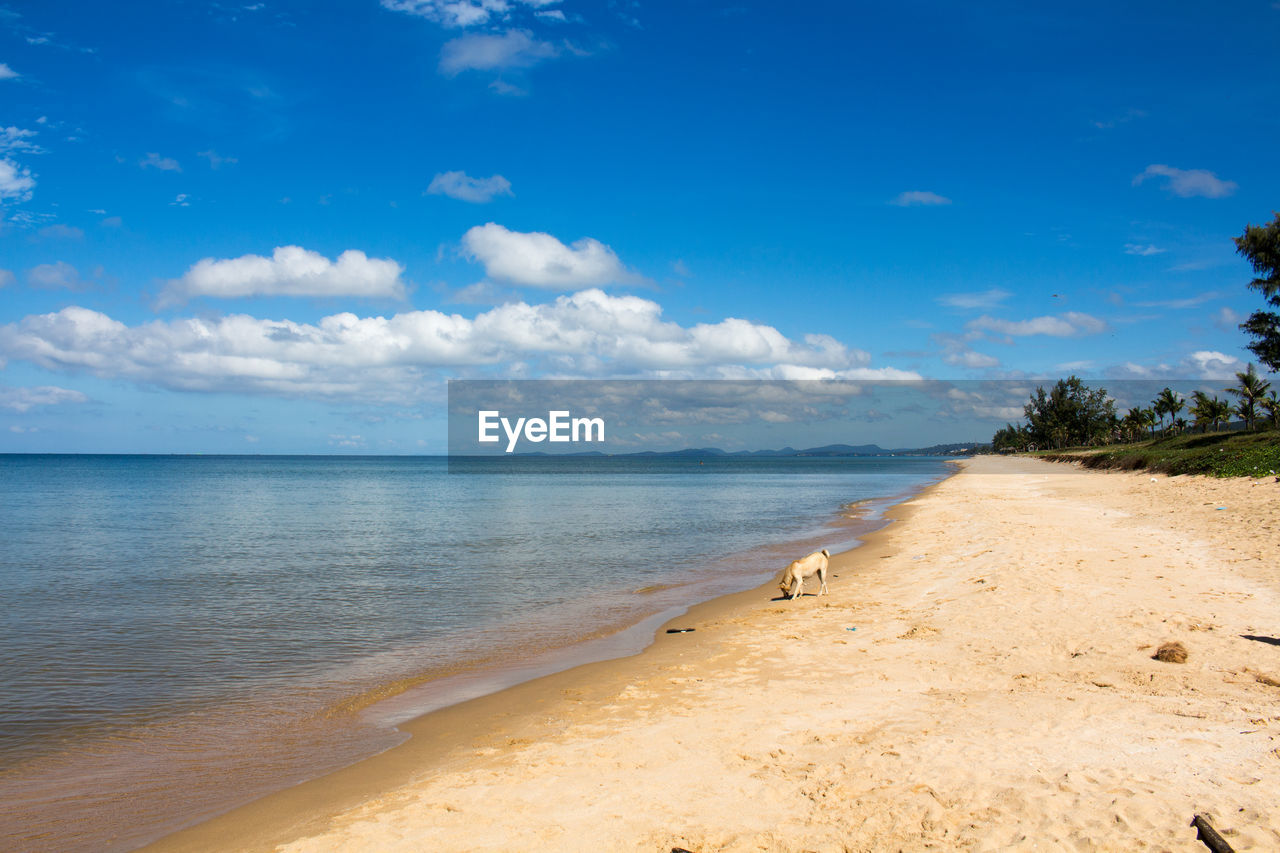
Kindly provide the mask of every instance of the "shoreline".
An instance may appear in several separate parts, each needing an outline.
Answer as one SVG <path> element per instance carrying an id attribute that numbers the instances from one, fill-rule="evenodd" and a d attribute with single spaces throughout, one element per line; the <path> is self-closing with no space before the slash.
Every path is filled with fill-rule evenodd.
<path id="1" fill-rule="evenodd" d="M 87 731 L 83 738 L 37 756 L 27 765 L 13 765 L 0 781 L 12 795 L 1 835 L 26 850 L 133 850 L 310 779 L 320 778 L 391 748 L 408 737 L 398 724 L 424 713 L 582 663 L 633 654 L 651 643 L 662 614 L 678 615 L 691 600 L 707 600 L 762 585 L 795 556 L 825 545 L 833 550 L 853 546 L 866 531 L 884 525 L 879 512 L 949 472 L 951 467 L 937 462 L 926 465 L 927 477 L 891 476 L 879 485 L 836 487 L 794 496 L 806 509 L 739 529 L 709 520 L 716 536 L 701 535 L 685 550 L 710 551 L 716 543 L 733 542 L 737 547 L 688 561 L 655 559 L 652 542 L 630 547 L 626 538 L 614 534 L 607 566 L 635 567 L 638 582 L 632 587 L 619 572 L 596 572 L 606 591 L 587 597 L 571 592 L 528 613 L 517 611 L 481 624 L 459 636 L 462 642 L 427 646 L 372 661 L 389 673 L 398 662 L 409 666 L 373 682 L 349 666 L 350 691 L 324 691 L 342 678 L 286 695 L 260 690 L 213 704 L 199 714 L 175 714 L 113 738 L 113 731 Z M 619 518 L 620 531 L 644 529 Z M 642 587 L 651 577 L 675 581 Z M 849 495 L 875 494 L 846 504 Z M 489 630 L 491 642 L 474 642 Z"/>
<path id="2" fill-rule="evenodd" d="M 401 717 L 391 712 L 392 724 L 405 735 L 400 742 L 351 765 L 268 794 L 151 841 L 136 849 L 150 853 L 181 853 L 222 849 L 269 850 L 323 826 L 329 816 L 386 793 L 410 781 L 425 768 L 441 766 L 456 759 L 467 743 L 485 735 L 492 721 L 520 725 L 519 718 L 547 711 L 566 694 L 605 696 L 608 686 L 628 679 L 627 663 L 651 656 L 655 661 L 685 655 L 708 623 L 723 623 L 742 612 L 777 604 L 776 572 L 764 583 L 682 607 L 655 613 L 612 634 L 548 651 L 536 657 L 565 655 L 571 657 L 584 645 L 617 643 L 623 636 L 649 630 L 638 648 L 526 677 L 476 696 L 464 698 L 433 709 Z M 943 477 L 909 492 L 857 501 L 858 506 L 880 506 L 871 517 L 848 518 L 849 504 L 838 506 L 828 523 L 852 533 L 851 546 L 831 557 L 832 578 L 855 571 L 851 555 L 872 553 L 890 529 L 910 516 L 910 503 L 960 473 L 963 463 L 954 463 Z M 665 629 L 694 625 L 697 631 L 685 634 L 667 634 Z M 395 705 L 397 696 L 374 703 L 367 712 Z M 869 531 L 857 531 L 860 522 L 877 524 Z M 465 674 L 483 679 L 491 670 Z M 517 664 L 506 669 L 527 668 Z"/>
<path id="3" fill-rule="evenodd" d="M 831 595 L 783 603 L 768 586 L 697 605 L 673 624 L 696 632 L 664 635 L 640 655 L 580 667 L 419 718 L 405 746 L 164 839 L 147 850 L 404 851 L 671 849 L 745 851 L 1004 849 L 1195 850 L 1191 815 L 1205 815 L 1238 852 L 1280 849 L 1280 623 L 1280 485 L 1095 471 L 1035 460 L 983 458 L 892 508 L 892 523 L 833 560 Z M 1189 653 L 1181 663 L 1156 660 L 1155 650 L 1173 641 Z"/>

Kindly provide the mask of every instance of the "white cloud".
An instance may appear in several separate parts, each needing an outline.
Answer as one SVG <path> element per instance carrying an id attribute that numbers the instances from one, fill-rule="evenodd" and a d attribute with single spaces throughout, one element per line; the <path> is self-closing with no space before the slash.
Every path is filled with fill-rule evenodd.
<path id="1" fill-rule="evenodd" d="M 1026 336 L 1043 335 L 1055 337 L 1075 337 L 1100 333 L 1107 328 L 1105 322 L 1088 314 L 1077 312 L 1068 312 L 1055 316 L 1043 316 L 1021 321 L 1013 321 L 1003 320 L 984 315 L 969 322 L 965 327 L 971 331 L 990 332 L 1007 336 Z"/>
<path id="2" fill-rule="evenodd" d="M 998 367 L 1000 363 L 998 359 L 992 356 L 973 350 L 969 344 L 970 340 L 981 335 L 971 332 L 964 336 L 945 333 L 938 333 L 932 336 L 933 340 L 942 347 L 942 359 L 944 363 L 953 366 L 975 369 L 981 369 Z"/>
<path id="3" fill-rule="evenodd" d="M 44 150 L 30 140 L 37 135 L 36 131 L 21 129 L 14 126 L 0 127 L 0 153 L 19 151 L 34 153 L 44 153 Z"/>
<path id="4" fill-rule="evenodd" d="M 370 258 L 360 250 L 346 250 L 333 262 L 318 253 L 295 246 L 277 247 L 270 258 L 257 255 L 247 255 L 232 259 L 205 258 L 197 262 L 179 279 L 170 282 L 160 297 L 161 306 L 177 304 L 196 297 L 233 298 L 264 296 L 324 297 L 345 296 L 402 299 L 406 293 L 400 278 L 403 268 L 394 260 Z"/>
<path id="5" fill-rule="evenodd" d="M 949 365 L 974 369 L 993 368 L 1001 365 L 998 358 L 967 348 L 959 348 L 943 352 L 943 362 Z"/>
<path id="6" fill-rule="evenodd" d="M 471 34 L 451 40 L 443 45 L 439 65 L 439 72 L 451 77 L 468 70 L 486 71 L 530 68 L 545 60 L 557 56 L 559 51 L 553 44 L 536 40 L 529 32 L 522 30 L 510 30 L 501 35 Z"/>
<path id="7" fill-rule="evenodd" d="M 27 274 L 27 281 L 30 286 L 43 289 L 57 289 L 84 290 L 89 284 L 81 278 L 76 268 L 70 264 L 62 261 L 53 263 L 37 265 L 29 270 Z"/>
<path id="8" fill-rule="evenodd" d="M 1125 253 L 1130 255 L 1145 256 L 1143 257 L 1164 253 L 1166 250 L 1150 244 L 1146 245 L 1127 243 L 1125 246 Z"/>
<path id="9" fill-rule="evenodd" d="M 534 287 L 567 289 L 615 283 L 635 284 L 645 281 L 641 276 L 625 268 L 610 247 L 592 238 L 583 238 L 567 246 L 551 235 L 539 232 L 524 233 L 511 231 L 500 225 L 491 222 L 468 230 L 462 239 L 465 255 L 484 264 L 486 273 L 490 278 L 511 284 Z"/>
<path id="10" fill-rule="evenodd" d="M 888 204 L 902 207 L 915 206 L 936 206 L 953 204 L 951 199 L 929 191 L 908 191 L 900 194 Z"/>
<path id="11" fill-rule="evenodd" d="M 484 179 L 470 177 L 461 170 L 436 174 L 426 192 L 430 194 L 444 195 L 459 200 L 475 203 L 487 203 L 498 195 L 512 196 L 511 184 L 505 177 L 496 174 Z"/>
<path id="12" fill-rule="evenodd" d="M 238 159 L 234 157 L 220 155 L 214 150 L 209 150 L 197 152 L 197 156 L 206 158 L 209 162 L 211 168 L 216 170 L 224 164 L 231 164 L 233 165 L 238 163 Z"/>
<path id="13" fill-rule="evenodd" d="M 1196 197 L 1219 198 L 1231 195 L 1239 187 L 1235 182 L 1220 179 L 1212 172 L 1200 169 L 1184 170 L 1162 164 L 1152 164 L 1133 179 L 1132 185 L 1136 186 L 1153 177 L 1165 178 L 1165 189 L 1179 197 Z"/>
<path id="14" fill-rule="evenodd" d="M 993 288 L 986 291 L 950 294 L 937 297 L 936 301 L 945 306 L 963 309 L 995 308 L 1013 294 L 999 288 Z"/>
<path id="15" fill-rule="evenodd" d="M 19 201 L 28 201 L 32 196 L 32 191 L 36 185 L 34 177 L 29 170 L 21 167 L 16 163 L 8 159 L 0 159 L 0 201 L 7 199 L 13 199 Z"/>
<path id="16" fill-rule="evenodd" d="M 1195 296 L 1169 300 L 1139 301 L 1133 303 L 1136 307 L 1182 309 L 1197 307 L 1207 302 L 1220 298 L 1225 295 L 1217 291 L 1208 291 Z"/>
<path id="17" fill-rule="evenodd" d="M 0 63 L 0 80 L 15 79 L 22 75 L 20 75 L 5 63 Z"/>
<path id="18" fill-rule="evenodd" d="M 150 167 L 163 171 L 171 171 L 182 172 L 180 164 L 172 158 L 166 157 L 161 157 L 157 152 L 149 152 L 144 158 L 139 161 L 139 166 L 144 169 Z"/>
<path id="19" fill-rule="evenodd" d="M 531 7 L 535 9 L 558 4 L 560 0 L 382 0 L 381 5 L 386 9 L 418 16 L 447 27 L 462 28 L 486 24 L 492 19 L 505 20 L 512 12 L 520 7 Z"/>
<path id="20" fill-rule="evenodd" d="M 1236 373 L 1245 370 L 1245 364 L 1239 359 L 1220 352 L 1204 350 L 1192 352 L 1181 361 L 1181 366 L 1188 372 L 1200 378 L 1219 379 L 1234 379 Z"/>
<path id="21" fill-rule="evenodd" d="M 0 288 L 16 283 L 16 278 L 14 274 L 11 270 L 4 269 L 0 269 Z"/>
<path id="22" fill-rule="evenodd" d="M 521 97 L 528 95 L 528 91 L 521 87 L 509 83 L 501 79 L 495 79 L 489 83 L 489 88 L 499 94 L 504 96 Z"/>
<path id="23" fill-rule="evenodd" d="M 867 367 L 871 356 L 822 334 L 792 341 L 773 328 L 734 318 L 686 327 L 662 319 L 658 303 L 632 296 L 613 296 L 593 288 L 542 304 L 510 303 L 470 317 L 429 310 L 362 318 L 350 313 L 334 314 L 312 324 L 235 315 L 213 319 L 185 318 L 130 326 L 79 305 L 0 326 L 0 356 L 28 361 L 50 370 L 79 372 L 179 390 L 253 392 L 287 396 L 392 401 L 420 398 L 428 371 L 446 368 L 522 365 L 558 375 L 690 375 L 759 378 L 917 378 L 912 373 Z"/>
<path id="24" fill-rule="evenodd" d="M 38 234 L 42 237 L 50 239 L 68 239 L 77 240 L 83 238 L 84 234 L 82 229 L 60 223 L 56 223 L 39 229 Z"/>
<path id="25" fill-rule="evenodd" d="M 1235 331 L 1240 323 L 1244 320 L 1244 316 L 1231 309 L 1230 307 L 1224 306 L 1215 314 L 1214 321 L 1216 326 L 1225 330 L 1231 331 Z"/>
<path id="26" fill-rule="evenodd" d="M 18 387 L 0 386 L 0 408 L 5 408 L 24 413 L 35 407 L 56 405 L 70 403 L 85 403 L 89 400 L 83 393 L 54 386 Z"/>
<path id="27" fill-rule="evenodd" d="M 1167 363 L 1145 364 L 1126 362 L 1106 371 L 1109 376 L 1130 379 L 1182 379 L 1233 380 L 1236 373 L 1245 370 L 1245 363 L 1235 357 L 1216 351 L 1203 350 L 1192 352 L 1180 359 L 1175 366 Z"/>

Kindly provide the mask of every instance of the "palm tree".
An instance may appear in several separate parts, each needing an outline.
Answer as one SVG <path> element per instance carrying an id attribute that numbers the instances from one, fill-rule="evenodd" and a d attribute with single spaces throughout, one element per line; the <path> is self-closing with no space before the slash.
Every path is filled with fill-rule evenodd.
<path id="1" fill-rule="evenodd" d="M 1228 401 L 1214 397 L 1211 401 L 1210 416 L 1210 420 L 1216 432 L 1221 424 L 1229 422 L 1233 410 Z"/>
<path id="2" fill-rule="evenodd" d="M 1272 389 L 1267 397 L 1260 399 L 1259 404 L 1269 417 L 1273 428 L 1280 427 L 1280 396 L 1277 396 L 1277 391 Z"/>
<path id="3" fill-rule="evenodd" d="M 1157 424 L 1157 415 L 1154 408 L 1147 408 L 1141 410 L 1144 425 L 1150 428 L 1152 439 L 1155 435 L 1155 428 Z"/>
<path id="4" fill-rule="evenodd" d="M 1153 402 L 1154 411 L 1159 416 L 1162 424 L 1164 414 L 1169 414 L 1171 425 L 1184 406 L 1184 400 L 1180 397 L 1169 387 L 1165 387 Z"/>
<path id="5" fill-rule="evenodd" d="M 1252 429 L 1253 423 L 1257 416 L 1257 405 L 1270 387 L 1270 383 L 1261 379 L 1257 374 L 1253 364 L 1249 363 L 1245 372 L 1237 373 L 1238 386 L 1226 388 L 1225 391 L 1239 399 L 1236 410 L 1244 420 L 1246 429 Z"/>
<path id="6" fill-rule="evenodd" d="M 1206 431 L 1212 420 L 1213 408 L 1213 401 L 1204 391 L 1196 390 L 1193 394 L 1193 402 L 1188 411 L 1194 418 L 1194 425 L 1200 428 L 1202 433 Z"/>
<path id="7" fill-rule="evenodd" d="M 1130 408 L 1121 422 L 1121 427 L 1126 440 L 1131 442 L 1141 435 L 1145 429 L 1146 424 L 1144 410 L 1138 407 Z"/>

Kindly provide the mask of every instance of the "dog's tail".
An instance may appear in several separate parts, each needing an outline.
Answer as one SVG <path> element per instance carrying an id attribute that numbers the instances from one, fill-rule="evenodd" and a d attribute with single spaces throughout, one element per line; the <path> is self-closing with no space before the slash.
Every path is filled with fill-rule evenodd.
<path id="1" fill-rule="evenodd" d="M 830 557 L 828 550 L 824 548 L 824 549 L 820 550 L 824 557 Z"/>

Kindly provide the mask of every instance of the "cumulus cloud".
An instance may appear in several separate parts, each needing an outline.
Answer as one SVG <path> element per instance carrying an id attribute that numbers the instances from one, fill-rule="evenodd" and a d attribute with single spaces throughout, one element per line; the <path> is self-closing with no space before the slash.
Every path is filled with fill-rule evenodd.
<path id="1" fill-rule="evenodd" d="M 67 289 L 76 291 L 85 289 L 89 284 L 81 278 L 77 269 L 72 264 L 61 261 L 50 264 L 40 264 L 30 269 L 27 274 L 27 281 L 30 286 L 42 289 Z"/>
<path id="2" fill-rule="evenodd" d="M 53 386 L 17 387 L 0 386 L 0 407 L 23 413 L 33 408 L 71 403 L 85 403 L 89 400 L 82 392 Z"/>
<path id="3" fill-rule="evenodd" d="M 1003 320 L 984 315 L 969 322 L 966 326 L 969 330 L 979 332 L 989 332 L 1012 337 L 1043 335 L 1055 337 L 1076 337 L 1100 333 L 1107 328 L 1105 322 L 1088 314 L 1077 312 L 1067 312 L 1056 316 L 1045 316 L 1019 321 Z"/>
<path id="4" fill-rule="evenodd" d="M 1190 373 L 1201 378 L 1214 379 L 1234 379 L 1236 373 L 1244 370 L 1246 366 L 1240 359 L 1217 351 L 1202 350 L 1192 352 L 1182 360 L 1180 366 Z"/>
<path id="5" fill-rule="evenodd" d="M 484 264 L 486 275 L 495 280 L 521 286 L 568 289 L 617 283 L 632 284 L 644 282 L 644 278 L 625 268 L 611 248 L 593 238 L 583 238 L 567 246 L 551 235 L 540 232 L 515 232 L 491 222 L 467 231 L 462 240 L 464 253 L 470 258 Z"/>
<path id="6" fill-rule="evenodd" d="M 1212 172 L 1200 169 L 1184 170 L 1162 164 L 1152 164 L 1133 179 L 1132 185 L 1137 186 L 1150 178 L 1165 178 L 1164 185 L 1166 190 L 1180 197 L 1194 197 L 1219 198 L 1228 196 L 1234 193 L 1238 186 L 1235 182 L 1220 179 Z"/>
<path id="7" fill-rule="evenodd" d="M 1246 366 L 1240 359 L 1217 351 L 1201 350 L 1192 352 L 1183 357 L 1175 364 L 1162 363 L 1154 364 L 1144 364 L 1129 362 L 1118 365 L 1106 371 L 1108 375 L 1119 378 L 1163 380 L 1178 379 L 1234 380 L 1236 373 L 1244 370 Z"/>
<path id="8" fill-rule="evenodd" d="M 349 296 L 402 299 L 406 293 L 400 277 L 404 269 L 394 260 L 370 258 L 360 250 L 346 250 L 333 262 L 318 253 L 296 246 L 277 247 L 270 258 L 251 254 L 232 259 L 205 258 L 195 264 L 180 278 L 169 282 L 158 301 L 161 306 L 177 304 L 196 297 L 231 298 L 266 296 L 318 297 Z"/>
<path id="9" fill-rule="evenodd" d="M 760 378 L 915 378 L 915 374 L 869 368 L 870 355 L 824 335 L 807 335 L 801 342 L 789 339 L 774 328 L 735 318 L 685 327 L 662 319 L 658 303 L 632 296 L 614 296 L 593 288 L 543 304 L 510 303 L 470 317 L 427 310 L 367 318 L 341 312 L 311 324 L 236 315 L 213 319 L 185 318 L 131 326 L 79 305 L 0 326 L 0 356 L 27 361 L 49 370 L 75 372 L 186 391 L 227 391 L 388 402 L 417 399 L 431 370 L 521 364 L 559 375 L 691 375 Z"/>
<path id="10" fill-rule="evenodd" d="M 451 40 L 443 45 L 439 65 L 440 73 L 452 77 L 469 70 L 487 71 L 530 68 L 545 60 L 557 56 L 560 52 L 554 45 L 535 39 L 529 32 L 522 30 L 510 30 L 500 35 L 480 34 L 470 34 Z"/>
<path id="11" fill-rule="evenodd" d="M 7 199 L 19 201 L 28 201 L 32 196 L 32 192 L 36 184 L 34 177 L 29 170 L 6 158 L 0 160 L 0 201 Z"/>
<path id="12" fill-rule="evenodd" d="M 997 358 L 974 350 L 970 345 L 969 341 L 981 336 L 977 333 L 971 332 L 964 336 L 945 333 L 939 333 L 932 336 L 933 340 L 941 347 L 941 356 L 944 363 L 951 366 L 975 369 L 997 368 L 1001 363 Z"/>
<path id="13" fill-rule="evenodd" d="M 936 206 L 953 204 L 951 199 L 929 191 L 905 191 L 889 202 L 892 205 L 905 207 L 912 206 Z"/>
<path id="14" fill-rule="evenodd" d="M 936 301 L 945 306 L 963 309 L 993 309 L 1013 294 L 1000 288 L 992 288 L 987 291 L 950 294 L 937 297 Z"/>
<path id="15" fill-rule="evenodd" d="M 516 8 L 527 7 L 537 9 L 558 4 L 561 0 L 382 0 L 381 5 L 388 10 L 411 14 L 451 28 L 462 28 L 487 24 L 492 19 L 505 20 Z"/>
<path id="16" fill-rule="evenodd" d="M 149 152 L 145 157 L 139 161 L 139 166 L 144 169 L 149 167 L 164 171 L 171 171 L 182 172 L 180 164 L 172 158 L 166 157 L 161 157 L 157 152 Z"/>
<path id="17" fill-rule="evenodd" d="M 436 174 L 426 192 L 430 194 L 444 195 L 459 200 L 475 203 L 487 203 L 498 195 L 512 196 L 511 184 L 505 177 L 496 174 L 484 179 L 471 177 L 461 170 Z"/>
<path id="18" fill-rule="evenodd" d="M 0 63 L 0 80 L 17 79 L 20 75 L 5 63 Z"/>

